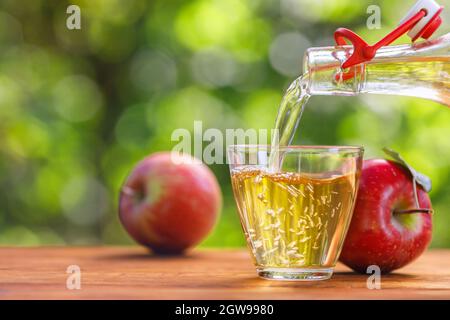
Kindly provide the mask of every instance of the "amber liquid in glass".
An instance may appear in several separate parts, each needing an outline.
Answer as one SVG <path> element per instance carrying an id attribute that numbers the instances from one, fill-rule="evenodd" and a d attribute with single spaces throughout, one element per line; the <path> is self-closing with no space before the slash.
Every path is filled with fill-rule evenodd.
<path id="1" fill-rule="evenodd" d="M 232 184 L 248 245 L 254 254 L 255 262 L 258 268 L 297 268 L 334 267 L 351 218 L 356 189 L 357 175 L 330 175 L 290 173 L 268 173 L 258 169 L 247 168 L 240 170 L 232 170 Z"/>

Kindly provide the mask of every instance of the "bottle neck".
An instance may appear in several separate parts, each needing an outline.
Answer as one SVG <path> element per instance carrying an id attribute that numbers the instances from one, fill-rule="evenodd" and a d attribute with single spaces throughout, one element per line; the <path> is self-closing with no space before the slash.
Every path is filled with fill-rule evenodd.
<path id="1" fill-rule="evenodd" d="M 309 82 L 308 91 L 310 95 L 356 95 L 360 93 L 389 94 L 421 97 L 440 102 L 446 105 L 450 105 L 450 33 L 437 39 L 412 45 L 390 46 L 384 47 L 379 50 L 373 60 L 350 68 L 344 71 L 350 73 L 350 77 L 343 81 L 341 65 L 352 53 L 352 46 L 315 48 L 308 49 L 305 55 L 304 64 L 304 70 L 309 74 Z"/>

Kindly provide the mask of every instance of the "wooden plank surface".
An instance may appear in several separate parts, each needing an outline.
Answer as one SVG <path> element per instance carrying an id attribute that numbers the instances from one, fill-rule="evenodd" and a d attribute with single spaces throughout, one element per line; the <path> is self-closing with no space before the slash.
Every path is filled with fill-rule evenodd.
<path id="1" fill-rule="evenodd" d="M 0 248 L 0 299 L 450 299 L 450 250 L 430 250 L 415 262 L 391 275 L 382 276 L 381 282 L 382 290 L 368 290 L 366 284 L 367 276 L 355 274 L 344 266 L 338 265 L 332 280 L 316 282 L 289 282 L 269 281 L 257 278 L 254 267 L 246 250 L 196 250 L 183 257 L 154 257 L 141 248 L 133 247 L 59 247 L 57 248 Z M 78 265 L 81 269 L 81 290 L 67 290 L 66 285 L 67 275 L 66 270 L 69 265 Z"/>

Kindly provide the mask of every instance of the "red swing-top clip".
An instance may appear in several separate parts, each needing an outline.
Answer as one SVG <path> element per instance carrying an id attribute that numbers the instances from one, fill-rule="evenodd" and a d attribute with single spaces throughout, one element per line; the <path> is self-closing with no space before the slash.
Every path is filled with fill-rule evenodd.
<path id="1" fill-rule="evenodd" d="M 371 46 L 366 43 L 363 39 L 351 30 L 344 28 L 337 29 L 334 34 L 336 44 L 340 46 L 348 44 L 347 39 L 353 46 L 353 52 L 349 58 L 341 65 L 342 69 L 346 69 L 353 66 L 369 61 L 374 57 L 378 49 L 391 43 L 406 33 L 411 37 L 413 42 L 420 37 L 427 39 L 438 29 L 442 22 L 440 15 L 444 7 L 439 6 L 434 0 L 419 0 L 401 22 L 399 26 L 386 36 L 375 44 Z M 336 80 L 347 80 L 355 77 L 355 72 L 351 70 L 336 75 Z"/>

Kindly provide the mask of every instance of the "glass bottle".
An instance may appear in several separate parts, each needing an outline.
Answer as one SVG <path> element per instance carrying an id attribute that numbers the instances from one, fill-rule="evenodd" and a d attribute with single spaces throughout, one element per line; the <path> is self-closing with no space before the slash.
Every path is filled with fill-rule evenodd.
<path id="1" fill-rule="evenodd" d="M 410 45 L 388 46 L 380 48 L 371 61 L 351 67 L 347 70 L 342 70 L 341 66 L 352 53 L 353 46 L 345 46 L 314 48 L 307 49 L 304 59 L 304 70 L 308 75 L 309 81 L 307 89 L 309 95 L 356 95 L 362 93 L 367 93 L 410 96 L 423 98 L 435 101 L 450 107 L 450 33 L 436 39 Z"/>

